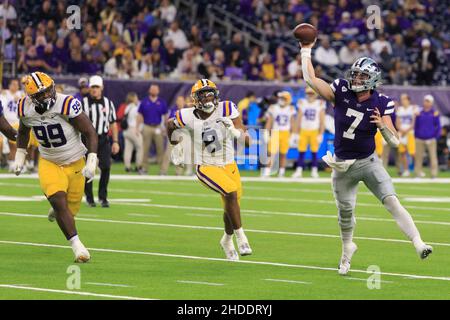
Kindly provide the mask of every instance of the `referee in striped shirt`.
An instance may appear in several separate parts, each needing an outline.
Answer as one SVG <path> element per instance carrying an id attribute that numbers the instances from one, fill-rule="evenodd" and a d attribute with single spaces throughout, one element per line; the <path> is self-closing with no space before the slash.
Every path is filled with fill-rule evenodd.
<path id="1" fill-rule="evenodd" d="M 96 75 L 89 78 L 89 95 L 83 99 L 83 110 L 92 122 L 95 129 L 98 135 L 98 149 L 97 154 L 99 161 L 99 167 L 101 171 L 98 194 L 98 199 L 103 207 L 109 207 L 109 203 L 107 199 L 107 188 L 110 176 L 111 160 L 111 154 L 117 154 L 120 149 L 118 141 L 118 129 L 116 121 L 116 114 L 114 105 L 112 101 L 103 95 L 103 81 L 100 76 Z M 93 195 L 93 187 L 92 182 L 85 184 L 85 194 L 88 205 L 92 207 L 96 206 Z M 113 142 L 111 147 L 108 137 L 108 132 L 111 127 Z"/>

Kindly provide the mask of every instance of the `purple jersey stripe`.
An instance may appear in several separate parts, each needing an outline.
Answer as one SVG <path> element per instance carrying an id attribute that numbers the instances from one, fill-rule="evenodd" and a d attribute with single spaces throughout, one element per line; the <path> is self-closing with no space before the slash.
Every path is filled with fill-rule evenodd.
<path id="1" fill-rule="evenodd" d="M 183 126 L 187 126 L 186 125 L 183 119 L 182 118 L 182 112 L 181 111 L 177 111 L 179 115 L 179 118 L 181 122 L 183 125 Z"/>

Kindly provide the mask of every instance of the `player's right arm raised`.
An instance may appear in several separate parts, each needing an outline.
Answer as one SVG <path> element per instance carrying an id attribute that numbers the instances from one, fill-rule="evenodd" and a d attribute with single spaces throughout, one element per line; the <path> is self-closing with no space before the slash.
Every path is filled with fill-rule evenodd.
<path id="1" fill-rule="evenodd" d="M 315 43 L 315 40 L 313 43 L 305 45 L 300 44 L 301 46 L 302 68 L 303 77 L 305 81 L 314 91 L 320 95 L 325 99 L 330 102 L 334 103 L 335 97 L 334 93 L 329 84 L 325 81 L 315 76 L 314 68 L 312 64 L 311 57 L 311 50 Z"/>

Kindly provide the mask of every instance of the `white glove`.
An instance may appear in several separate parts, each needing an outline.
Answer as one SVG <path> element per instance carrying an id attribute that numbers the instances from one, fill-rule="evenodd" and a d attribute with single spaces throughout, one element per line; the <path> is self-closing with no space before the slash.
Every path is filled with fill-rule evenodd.
<path id="1" fill-rule="evenodd" d="M 173 148 L 171 152 L 171 160 L 173 164 L 177 166 L 185 164 L 184 163 L 184 150 L 180 142 L 173 147 Z"/>
<path id="2" fill-rule="evenodd" d="M 89 153 L 87 157 L 86 163 L 84 168 L 82 170 L 82 175 L 87 179 L 87 183 L 88 183 L 92 182 L 94 178 L 97 165 L 97 154 L 95 153 Z"/>
<path id="3" fill-rule="evenodd" d="M 14 163 L 14 171 L 17 177 L 21 172 L 25 164 L 27 152 L 26 153 L 26 149 L 21 148 L 17 148 Z"/>
<path id="4" fill-rule="evenodd" d="M 320 133 L 317 137 L 317 141 L 320 146 L 323 141 L 323 135 L 321 134 Z"/>
<path id="5" fill-rule="evenodd" d="M 326 155 L 322 157 L 322 160 L 327 163 L 328 166 L 334 169 L 339 172 L 346 172 L 351 165 L 356 161 L 356 159 L 346 160 L 337 162 L 335 158 L 331 153 L 330 151 L 327 151 Z"/>
<path id="6" fill-rule="evenodd" d="M 298 146 L 299 136 L 300 135 L 293 133 L 295 134 L 291 134 L 290 138 L 289 145 L 291 148 L 296 148 Z"/>
<path id="7" fill-rule="evenodd" d="M 235 138 L 239 138 L 241 135 L 241 131 L 235 128 L 233 122 L 230 118 L 226 118 L 225 117 L 215 120 L 218 122 L 222 123 L 230 134 Z"/>

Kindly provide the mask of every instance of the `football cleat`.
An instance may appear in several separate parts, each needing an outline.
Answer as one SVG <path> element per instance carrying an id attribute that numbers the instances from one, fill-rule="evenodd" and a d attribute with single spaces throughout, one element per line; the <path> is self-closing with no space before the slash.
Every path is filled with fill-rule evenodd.
<path id="1" fill-rule="evenodd" d="M 416 250 L 419 255 L 421 259 L 425 259 L 433 252 L 433 248 L 430 245 L 424 244 L 423 245 L 421 248 L 417 248 Z"/>
<path id="2" fill-rule="evenodd" d="M 357 250 L 357 245 L 353 242 L 344 248 L 343 247 L 343 252 L 341 258 L 338 268 L 338 273 L 341 275 L 346 275 L 350 270 L 351 263 L 351 259 L 353 255 Z"/>
<path id="3" fill-rule="evenodd" d="M 248 242 L 244 242 L 240 244 L 239 243 L 238 248 L 239 252 L 241 256 L 245 256 L 250 255 L 252 254 L 252 250 Z"/>
<path id="4" fill-rule="evenodd" d="M 292 178 L 302 178 L 303 171 L 302 168 L 297 168 L 293 175 L 292 174 Z"/>
<path id="5" fill-rule="evenodd" d="M 72 245 L 72 249 L 74 253 L 75 257 L 74 263 L 85 263 L 89 261 L 90 259 L 90 255 L 88 251 L 81 242 L 78 241 L 77 243 Z"/>
<path id="6" fill-rule="evenodd" d="M 51 207 L 48 212 L 48 219 L 50 222 L 54 222 L 56 218 L 54 209 Z"/>
<path id="7" fill-rule="evenodd" d="M 314 178 L 319 178 L 318 169 L 315 167 L 313 167 L 311 173 L 311 177 Z"/>
<path id="8" fill-rule="evenodd" d="M 232 241 L 228 241 L 223 238 L 222 239 L 220 242 L 220 245 L 223 250 L 225 254 L 227 259 L 231 261 L 238 261 L 239 259 L 238 253 L 237 252 Z"/>

